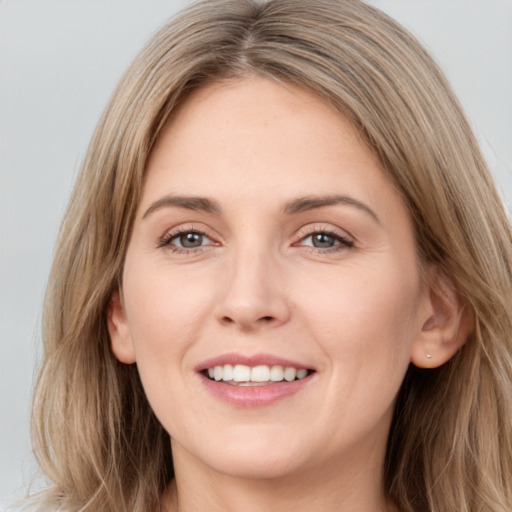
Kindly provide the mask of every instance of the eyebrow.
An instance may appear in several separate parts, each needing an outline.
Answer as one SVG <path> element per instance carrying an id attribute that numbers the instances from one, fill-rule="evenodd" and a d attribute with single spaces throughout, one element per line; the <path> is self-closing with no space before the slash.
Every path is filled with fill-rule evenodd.
<path id="1" fill-rule="evenodd" d="M 329 195 L 325 196 L 308 196 L 295 199 L 290 201 L 285 206 L 283 211 L 287 214 L 291 214 L 298 213 L 310 210 L 334 205 L 341 204 L 352 206 L 368 214 L 380 225 L 381 223 L 379 218 L 373 210 L 365 204 L 358 200 L 352 197 L 343 195 Z"/>
<path id="2" fill-rule="evenodd" d="M 167 195 L 152 203 L 141 218 L 144 219 L 155 211 L 165 207 L 173 207 L 171 206 L 197 211 L 202 211 L 208 213 L 217 214 L 221 214 L 221 209 L 218 203 L 208 198 L 203 197 L 181 196 Z"/>
<path id="3" fill-rule="evenodd" d="M 342 204 L 352 206 L 368 214 L 380 225 L 380 221 L 376 213 L 369 207 L 360 201 L 350 196 L 338 195 L 329 195 L 325 196 L 307 196 L 294 199 L 286 203 L 283 209 L 284 213 L 289 215 L 319 208 Z M 144 219 L 157 210 L 167 207 L 176 207 L 219 215 L 223 212 L 220 206 L 216 201 L 205 197 L 185 196 L 166 195 L 151 204 L 142 217 Z"/>

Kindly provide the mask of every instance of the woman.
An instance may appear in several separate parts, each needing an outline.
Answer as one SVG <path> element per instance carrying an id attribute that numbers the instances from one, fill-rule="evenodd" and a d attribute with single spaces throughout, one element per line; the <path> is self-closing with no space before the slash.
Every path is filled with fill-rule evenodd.
<path id="1" fill-rule="evenodd" d="M 204 1 L 187 10 L 156 35 L 126 73 L 98 125 L 64 220 L 47 293 L 44 328 L 45 356 L 35 395 L 34 444 L 41 466 L 53 482 L 44 499 L 51 507 L 66 510 L 235 510 L 242 509 L 449 511 L 507 511 L 512 505 L 512 465 L 511 428 L 512 238 L 510 225 L 470 129 L 443 75 L 415 40 L 382 13 L 355 0 L 341 1 L 272 0 L 264 2 Z"/>

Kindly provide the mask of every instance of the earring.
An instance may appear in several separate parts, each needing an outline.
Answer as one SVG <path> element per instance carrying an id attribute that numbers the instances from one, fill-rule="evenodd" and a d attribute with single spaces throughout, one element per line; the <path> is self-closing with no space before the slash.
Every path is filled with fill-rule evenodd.
<path id="1" fill-rule="evenodd" d="M 426 357 L 429 359 L 433 358 L 432 357 L 432 355 L 428 353 L 426 353 Z"/>

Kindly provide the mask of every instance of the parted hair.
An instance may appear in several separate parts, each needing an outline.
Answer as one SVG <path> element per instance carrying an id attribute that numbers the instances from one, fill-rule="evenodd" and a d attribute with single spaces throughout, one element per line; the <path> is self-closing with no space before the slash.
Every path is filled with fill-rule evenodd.
<path id="1" fill-rule="evenodd" d="M 107 327 L 107 309 L 113 293 L 120 287 L 123 263 L 143 185 L 146 162 L 164 123 L 193 90 L 215 81 L 260 75 L 311 90 L 350 120 L 376 154 L 411 212 L 420 261 L 435 264 L 449 279 L 472 312 L 475 324 L 463 347 L 443 367 L 427 370 L 410 366 L 398 397 L 388 443 L 384 471 L 386 493 L 401 511 L 464 512 L 511 512 L 512 504 L 512 236 L 510 222 L 462 109 L 438 66 L 415 39 L 387 15 L 357 0 L 206 0 L 190 6 L 156 33 L 126 72 L 101 117 L 79 174 L 60 231 L 45 300 L 43 323 L 44 354 L 35 391 L 32 424 L 34 450 L 41 467 L 51 483 L 38 499 L 55 509 L 70 511 L 159 511 L 163 491 L 174 476 L 169 436 L 155 417 L 144 394 L 135 365 L 123 365 L 112 355 Z"/>

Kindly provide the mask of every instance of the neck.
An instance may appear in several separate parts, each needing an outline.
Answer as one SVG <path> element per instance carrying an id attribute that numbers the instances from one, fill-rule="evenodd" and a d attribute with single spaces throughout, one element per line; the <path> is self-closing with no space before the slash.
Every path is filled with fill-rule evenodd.
<path id="1" fill-rule="evenodd" d="M 395 508 L 387 501 L 382 484 L 382 457 L 377 454 L 364 461 L 352 458 L 342 467 L 335 461 L 283 476 L 269 479 L 261 478 L 247 478 L 225 474 L 205 467 L 181 448 L 173 443 L 173 454 L 176 476 L 168 490 L 165 511 L 170 512 L 237 512 L 241 510 L 245 512 L 261 512 L 261 510 L 293 510 L 297 512 L 323 511 L 328 512 L 396 512 Z"/>

